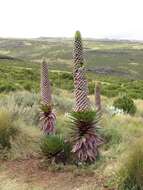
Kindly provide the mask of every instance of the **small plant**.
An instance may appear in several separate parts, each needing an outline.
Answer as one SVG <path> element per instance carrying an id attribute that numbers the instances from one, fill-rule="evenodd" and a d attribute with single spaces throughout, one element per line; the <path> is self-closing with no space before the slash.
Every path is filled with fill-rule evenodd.
<path id="1" fill-rule="evenodd" d="M 41 145 L 41 149 L 44 155 L 52 162 L 58 163 L 61 162 L 65 164 L 67 162 L 70 155 L 70 145 L 67 141 L 66 143 L 64 139 L 62 136 L 58 135 L 49 135 L 45 136 L 42 140 Z"/>
<path id="2" fill-rule="evenodd" d="M 120 190 L 143 190 L 143 145 L 143 140 L 141 139 L 139 139 L 132 147 L 132 149 L 125 158 L 126 158 L 124 162 L 123 163 L 122 167 L 120 169 L 117 174 L 118 188 Z"/>
<path id="3" fill-rule="evenodd" d="M 70 116 L 71 122 L 71 128 L 72 132 L 71 133 L 71 137 L 73 145 L 72 152 L 75 154 L 78 161 L 83 162 L 90 163 L 96 160 L 96 159 L 99 155 L 98 149 L 99 147 L 102 143 L 103 142 L 101 138 L 97 135 L 97 131 L 99 127 L 98 124 L 98 123 L 100 120 L 101 116 L 99 112 L 89 111 L 85 111 L 87 112 L 72 112 Z"/>
<path id="4" fill-rule="evenodd" d="M 136 113 L 136 107 L 133 100 L 129 97 L 125 95 L 121 97 L 120 97 L 114 101 L 113 105 L 114 107 L 122 110 L 126 113 L 133 115 Z"/>
<path id="5" fill-rule="evenodd" d="M 0 110 L 0 146 L 3 150 L 5 148 L 10 149 L 11 147 L 11 140 L 17 135 L 18 131 L 18 130 L 13 121 L 12 115 L 8 112 L 4 110 Z"/>

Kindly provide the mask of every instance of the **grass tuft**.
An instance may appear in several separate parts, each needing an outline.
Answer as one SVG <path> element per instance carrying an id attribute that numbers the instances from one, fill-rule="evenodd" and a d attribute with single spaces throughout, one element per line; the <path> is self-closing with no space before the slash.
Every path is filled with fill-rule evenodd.
<path id="1" fill-rule="evenodd" d="M 132 146 L 131 144 L 131 149 L 128 153 L 124 158 L 123 163 L 119 171 L 118 172 L 117 176 L 118 184 L 118 189 L 121 190 L 143 190 L 143 145 L 143 141 L 141 137 L 140 139 L 136 141 Z"/>

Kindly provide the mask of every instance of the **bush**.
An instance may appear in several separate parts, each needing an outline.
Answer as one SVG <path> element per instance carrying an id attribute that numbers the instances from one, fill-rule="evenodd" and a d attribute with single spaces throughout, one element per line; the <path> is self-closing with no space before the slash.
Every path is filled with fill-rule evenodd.
<path id="1" fill-rule="evenodd" d="M 70 144 L 66 142 L 65 141 L 63 137 L 59 135 L 50 135 L 46 136 L 42 139 L 41 144 L 41 149 L 43 153 L 48 159 L 57 163 L 61 162 L 65 164 L 67 161 L 69 157 L 70 153 Z"/>
<path id="2" fill-rule="evenodd" d="M 129 97 L 127 96 L 122 96 L 124 97 L 120 97 L 114 101 L 113 105 L 114 107 L 122 110 L 126 113 L 133 115 L 136 113 L 136 107 L 133 100 Z"/>
<path id="3" fill-rule="evenodd" d="M 14 91 L 18 88 L 13 84 L 4 82 L 3 84 L 0 84 L 0 92 L 7 92 Z"/>
<path id="4" fill-rule="evenodd" d="M 117 174 L 118 189 L 121 190 L 143 190 L 143 148 L 142 143 L 143 145 L 143 140 L 141 139 L 140 139 L 133 145 L 132 149 L 133 150 L 129 152 L 123 164 Z"/>
<path id="5" fill-rule="evenodd" d="M 12 139 L 17 135 L 18 131 L 17 127 L 16 127 L 14 122 L 13 121 L 12 115 L 8 112 L 4 110 L 0 110 L 0 145 L 2 149 L 5 148 L 9 149 L 10 147 L 11 149 L 11 139 Z"/>

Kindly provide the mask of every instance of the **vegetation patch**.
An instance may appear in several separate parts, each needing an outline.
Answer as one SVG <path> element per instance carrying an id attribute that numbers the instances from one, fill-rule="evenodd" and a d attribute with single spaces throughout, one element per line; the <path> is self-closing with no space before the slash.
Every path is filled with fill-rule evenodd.
<path id="1" fill-rule="evenodd" d="M 4 110 L 0 110 L 0 148 L 3 149 L 10 149 L 11 147 L 11 140 L 15 138 L 18 133 L 18 129 L 14 121 L 12 120 L 14 119 L 11 114 L 12 113 L 7 112 L 9 111 Z"/>
<path id="2" fill-rule="evenodd" d="M 142 144 L 143 142 L 142 137 L 141 139 L 136 141 L 137 142 L 132 145 L 132 150 L 127 153 L 124 157 L 124 160 L 122 165 L 119 171 L 118 172 L 117 178 L 118 188 L 120 190 L 142 190 L 143 188 L 143 174 L 142 176 L 143 170 L 143 149 Z"/>
<path id="3" fill-rule="evenodd" d="M 125 113 L 130 114 L 132 115 L 136 113 L 136 107 L 133 100 L 129 97 L 125 95 L 122 97 L 120 97 L 114 100 L 113 106 L 116 108 L 123 110 Z"/>
<path id="4" fill-rule="evenodd" d="M 65 163 L 70 162 L 70 154 L 71 148 L 69 142 L 65 141 L 63 137 L 60 135 L 48 135 L 44 137 L 41 142 L 41 146 L 40 146 L 43 153 L 48 159 L 49 160 L 51 161 L 49 162 L 56 163 L 60 163 L 67 164 Z"/>

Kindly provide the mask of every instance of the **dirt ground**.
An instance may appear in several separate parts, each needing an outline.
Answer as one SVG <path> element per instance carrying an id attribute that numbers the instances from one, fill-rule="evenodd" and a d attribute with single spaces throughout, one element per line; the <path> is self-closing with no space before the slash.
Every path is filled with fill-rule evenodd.
<path id="1" fill-rule="evenodd" d="M 11 189 L 14 187 L 8 188 L 6 189 L 5 186 L 0 186 L 0 190 L 18 190 L 26 190 L 32 190 L 63 190 L 108 190 L 110 189 L 106 187 L 104 183 L 105 179 L 99 176 L 97 178 L 97 174 L 93 172 L 93 173 L 89 174 L 83 173 L 77 173 L 70 171 L 49 171 L 47 168 L 41 167 L 40 163 L 41 163 L 40 159 L 36 159 L 32 158 L 32 159 L 23 160 L 11 161 L 0 161 L 0 184 L 3 184 L 2 183 L 7 185 L 7 180 L 12 181 L 14 181 L 17 185 L 15 189 Z M 27 186 L 24 188 L 22 187 L 23 184 Z"/>

